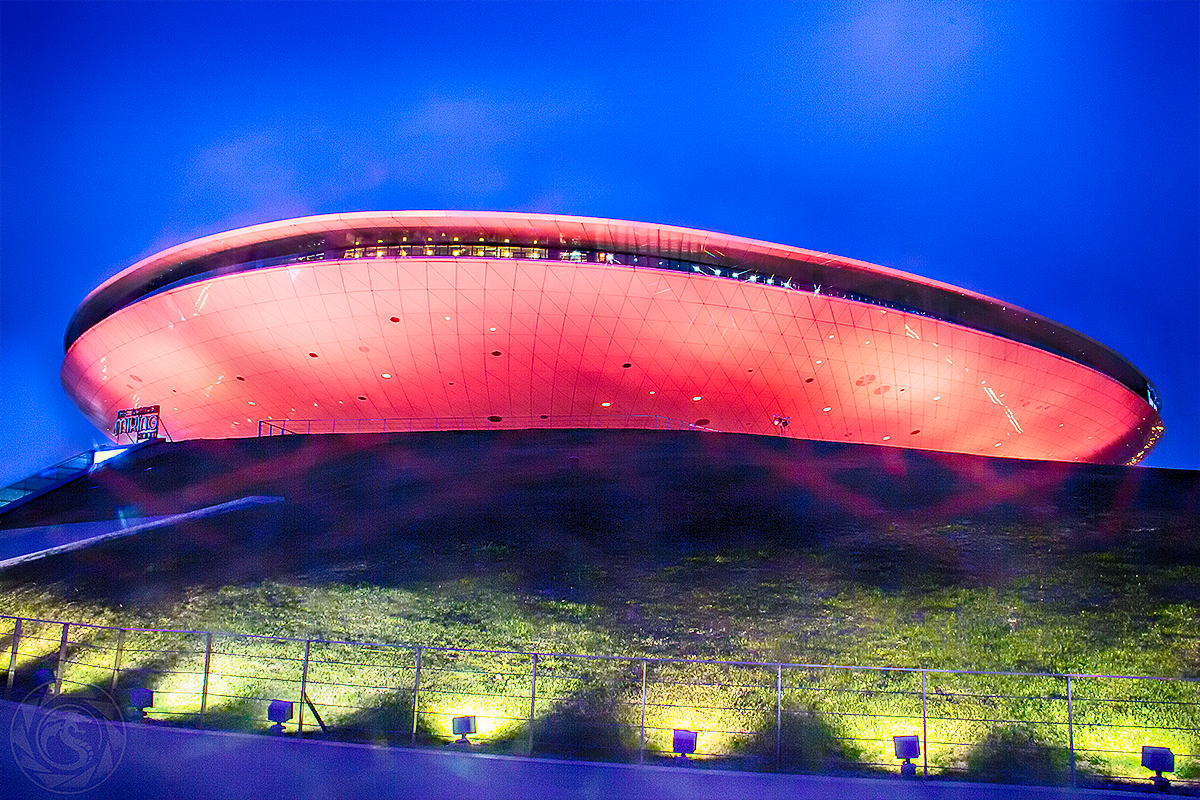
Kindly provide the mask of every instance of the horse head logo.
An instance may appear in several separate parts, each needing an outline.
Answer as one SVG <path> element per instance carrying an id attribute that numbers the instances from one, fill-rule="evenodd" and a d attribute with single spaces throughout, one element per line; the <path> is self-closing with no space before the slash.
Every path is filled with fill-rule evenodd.
<path id="1" fill-rule="evenodd" d="M 10 741 L 14 758 L 18 766 L 31 781 L 43 788 L 56 793 L 73 794 L 90 790 L 104 782 L 114 771 L 123 757 L 126 743 L 126 734 L 120 708 L 106 692 L 94 686 L 70 685 L 57 693 L 52 684 L 36 688 L 15 711 L 10 733 Z"/>

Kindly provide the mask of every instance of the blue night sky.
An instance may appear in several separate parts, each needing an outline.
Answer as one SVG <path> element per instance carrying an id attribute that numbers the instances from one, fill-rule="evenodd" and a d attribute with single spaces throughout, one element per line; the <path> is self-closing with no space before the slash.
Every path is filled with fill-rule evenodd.
<path id="1" fill-rule="evenodd" d="M 94 286 L 144 255 L 193 237 L 288 216 L 353 210 L 455 208 L 554 212 L 672 223 L 802 246 L 900 268 L 1001 298 L 1076 328 L 1124 354 L 1156 383 L 1164 402 L 1165 436 L 1148 465 L 1200 469 L 1200 7 L 1195 3 L 567 3 L 0 3 L 0 413 L 6 424 L 0 480 L 6 483 L 101 441 L 58 384 L 63 332 L 74 308 Z"/>

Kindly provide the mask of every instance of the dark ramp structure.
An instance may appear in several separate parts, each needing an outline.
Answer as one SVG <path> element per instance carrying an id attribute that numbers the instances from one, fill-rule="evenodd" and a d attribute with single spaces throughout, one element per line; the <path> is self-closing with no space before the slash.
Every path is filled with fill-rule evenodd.
<path id="1" fill-rule="evenodd" d="M 595 567 L 636 594 L 639 574 L 691 554 L 767 548 L 830 551 L 848 574 L 886 587 L 922 580 L 985 582 L 1026 566 L 1013 557 L 1027 532 L 1052 527 L 1068 536 L 1070 548 L 1134 547 L 1140 559 L 1200 560 L 1195 522 L 1200 516 L 1200 478 L 1195 472 L 1013 460 L 701 431 L 549 430 L 286 436 L 154 444 L 138 449 L 0 517 L 0 542 L 16 529 L 103 529 L 123 517 L 159 520 L 140 534 L 6 570 L 8 578 L 69 582 L 86 592 L 134 597 L 197 583 L 216 585 L 277 578 L 374 582 L 393 586 L 502 569 L 516 572 L 527 590 L 586 599 Z M 499 564 L 480 553 L 508 553 Z M 215 517 L 196 510 L 230 510 Z"/>

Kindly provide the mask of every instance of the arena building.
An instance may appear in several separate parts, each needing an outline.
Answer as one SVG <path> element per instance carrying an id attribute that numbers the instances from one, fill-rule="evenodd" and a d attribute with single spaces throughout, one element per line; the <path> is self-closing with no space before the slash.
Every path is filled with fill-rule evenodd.
<path id="1" fill-rule="evenodd" d="M 80 304 L 67 329 L 62 379 L 66 391 L 94 424 L 121 442 L 156 431 L 172 439 L 243 437 L 268 433 L 507 428 L 682 427 L 1042 460 L 1137 463 L 1163 433 L 1157 394 L 1147 377 L 1119 354 L 1082 334 L 1025 310 L 955 287 L 881 266 L 788 246 L 679 227 L 602 219 L 518 213 L 408 211 L 347 213 L 272 222 L 197 239 L 150 256 L 103 283 Z"/>

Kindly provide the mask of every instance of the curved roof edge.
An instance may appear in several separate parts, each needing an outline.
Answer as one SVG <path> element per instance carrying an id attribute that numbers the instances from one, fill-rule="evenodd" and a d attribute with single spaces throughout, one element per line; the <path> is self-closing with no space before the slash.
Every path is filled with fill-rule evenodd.
<path id="1" fill-rule="evenodd" d="M 673 225 L 565 215 L 515 212 L 413 210 L 330 214 L 278 220 L 204 236 L 152 254 L 110 278 L 87 295 L 74 312 L 64 336 L 65 351 L 91 326 L 165 285 L 174 284 L 223 265 L 230 266 L 326 245 L 330 239 L 340 237 L 339 246 L 358 244 L 353 237 L 369 232 L 409 230 L 436 232 L 439 238 L 466 232 L 520 244 L 549 240 L 580 247 L 691 260 L 716 266 L 744 266 L 746 259 L 776 275 L 833 287 L 870 302 L 874 300 L 981 330 L 1052 352 L 1108 375 L 1158 409 L 1157 396 L 1148 378 L 1121 354 L 1080 332 L 1029 311 L 970 290 L 884 266 L 802 248 Z"/>

